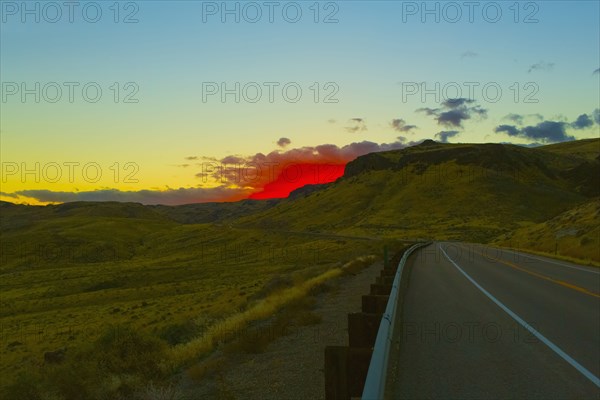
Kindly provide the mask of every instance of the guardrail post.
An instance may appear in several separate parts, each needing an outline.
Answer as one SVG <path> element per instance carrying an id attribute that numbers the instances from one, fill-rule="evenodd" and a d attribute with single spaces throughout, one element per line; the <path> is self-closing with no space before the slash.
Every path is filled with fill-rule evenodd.
<path id="1" fill-rule="evenodd" d="M 365 313 L 379 314 L 383 314 L 387 305 L 388 300 L 389 296 L 387 295 L 362 295 L 362 311 Z"/>
<path id="2" fill-rule="evenodd" d="M 349 346 L 351 347 L 364 348 L 372 348 L 375 342 L 381 319 L 381 314 L 372 314 L 363 312 L 361 313 L 352 313 L 348 314 L 348 324 Z"/>
<path id="3" fill-rule="evenodd" d="M 384 268 L 388 268 L 389 264 L 388 255 L 388 246 L 386 245 L 384 245 Z"/>
<path id="4" fill-rule="evenodd" d="M 349 399 L 350 397 L 348 393 L 348 375 L 347 371 L 348 361 L 348 356 L 349 348 L 345 346 L 327 346 L 325 349 L 325 366 L 324 370 L 325 376 L 325 389 L 326 399 L 330 400 L 339 399 Z"/>
<path id="5" fill-rule="evenodd" d="M 342 346 L 327 346 L 325 350 L 325 392 L 327 400 L 349 400 L 354 397 L 360 397 L 368 371 L 372 350 L 369 348 L 357 348 Z"/>

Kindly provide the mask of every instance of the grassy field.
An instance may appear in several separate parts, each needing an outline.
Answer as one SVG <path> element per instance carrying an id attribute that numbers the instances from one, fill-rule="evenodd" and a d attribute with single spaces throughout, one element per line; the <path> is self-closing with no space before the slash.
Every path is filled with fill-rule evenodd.
<path id="1" fill-rule="evenodd" d="M 1 332 L 1 363 L 2 389 L 8 398 L 29 398 L 19 393 L 26 386 L 31 391 L 38 385 L 42 394 L 56 393 L 56 398 L 89 398 L 121 395 L 132 396 L 137 387 L 146 387 L 149 381 L 166 384 L 172 375 L 209 352 L 253 321 L 270 317 L 279 309 L 300 299 L 316 286 L 343 273 L 343 265 L 358 258 L 382 254 L 383 242 L 316 237 L 231 228 L 209 224 L 178 224 L 153 213 L 147 213 L 138 205 L 103 204 L 104 211 L 84 206 L 67 211 L 34 208 L 23 215 L 23 210 L 3 212 L 0 328 Z M 65 361 L 57 366 L 44 363 L 44 353 L 67 347 Z M 154 364 L 156 371 L 138 370 L 140 364 Z M 33 391 L 30 398 L 39 398 Z M 30 216 L 32 224 L 25 224 Z"/>

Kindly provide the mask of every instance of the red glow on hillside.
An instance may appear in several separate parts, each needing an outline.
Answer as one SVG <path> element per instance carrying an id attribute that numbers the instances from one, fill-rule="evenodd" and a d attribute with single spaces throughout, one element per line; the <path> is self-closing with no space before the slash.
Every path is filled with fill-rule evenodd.
<path id="1" fill-rule="evenodd" d="M 293 164 L 285 167 L 277 177 L 273 181 L 266 184 L 261 192 L 254 193 L 247 198 L 252 199 L 286 198 L 294 190 L 306 185 L 313 184 L 320 184 L 332 182 L 342 176 L 345 168 L 345 164 L 312 164 L 304 163 L 302 164 Z"/>

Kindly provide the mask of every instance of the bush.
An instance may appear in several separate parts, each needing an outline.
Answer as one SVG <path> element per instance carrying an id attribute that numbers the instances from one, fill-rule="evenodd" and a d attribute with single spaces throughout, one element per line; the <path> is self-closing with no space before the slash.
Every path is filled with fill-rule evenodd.
<path id="1" fill-rule="evenodd" d="M 184 323 L 175 324 L 165 327 L 163 331 L 159 335 L 160 338 L 164 340 L 171 345 L 175 345 L 187 342 L 197 336 L 198 332 L 198 328 L 193 321 L 188 321 Z"/>
<path id="2" fill-rule="evenodd" d="M 121 325 L 110 329 L 98 339 L 95 346 L 96 354 L 100 368 L 105 371 L 113 374 L 122 375 L 138 375 L 149 380 L 163 379 L 166 371 L 162 368 L 162 364 L 167 346 L 163 341 L 144 332 L 136 330 L 128 326 Z"/>

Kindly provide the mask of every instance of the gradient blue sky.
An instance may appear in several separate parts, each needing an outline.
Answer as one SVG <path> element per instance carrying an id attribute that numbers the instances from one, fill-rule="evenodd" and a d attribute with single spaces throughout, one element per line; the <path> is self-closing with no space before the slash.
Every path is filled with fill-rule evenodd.
<path id="1" fill-rule="evenodd" d="M 498 2 L 503 13 L 498 23 L 485 22 L 480 9 L 490 2 L 479 2 L 471 24 L 464 6 L 462 18 L 457 23 L 436 22 L 430 14 L 424 24 L 417 13 L 403 21 L 403 10 L 410 1 L 336 1 L 338 23 L 313 23 L 313 1 L 297 1 L 304 13 L 298 24 L 284 21 L 279 7 L 271 24 L 265 14 L 259 23 L 220 21 L 220 14 L 203 21 L 203 1 L 138 1 L 137 24 L 113 23 L 112 2 L 98 2 L 104 14 L 97 24 L 85 22 L 76 10 L 74 23 L 69 23 L 66 15 L 56 23 L 20 21 L 20 15 L 9 15 L 6 1 L 2 1 L 0 77 L 3 83 L 96 82 L 104 89 L 102 100 L 92 105 L 77 96 L 73 103 L 23 102 L 15 95 L 1 103 L 1 161 L 27 164 L 71 161 L 100 163 L 105 169 L 114 163 L 135 162 L 139 167 L 138 182 L 132 183 L 103 179 L 99 182 L 37 182 L 14 175 L 2 180 L 2 193 L 14 194 L 28 190 L 72 192 L 115 189 L 125 191 L 211 188 L 196 177 L 199 166 L 179 167 L 187 156 L 222 158 L 233 154 L 245 158 L 279 149 L 275 142 L 282 136 L 292 139 L 288 149 L 333 143 L 340 148 L 354 142 L 394 143 L 401 134 L 407 142 L 434 137 L 440 131 L 459 130 L 450 142 L 534 142 L 530 138 L 494 133 L 496 126 L 515 123 L 504 118 L 508 114 L 541 114 L 524 120 L 523 125 L 536 125 L 544 120 L 568 123 L 599 108 L 600 75 L 596 71 L 600 66 L 600 10 L 598 1 L 557 1 L 519 2 L 519 23 L 509 7 L 516 2 Z M 486 101 L 478 88 L 471 106 L 487 109 L 487 117 L 466 119 L 461 127 L 442 126 L 419 108 L 441 108 L 430 95 L 425 103 L 416 95 L 403 102 L 401 82 L 426 82 L 428 86 L 453 82 L 496 82 L 504 91 L 498 103 Z M 284 102 L 277 90 L 274 104 L 266 101 L 266 92 L 258 103 L 220 101 L 216 96 L 202 103 L 202 82 L 297 82 L 305 90 L 299 103 Z M 136 82 L 138 104 L 113 103 L 109 86 L 114 82 Z M 314 83 L 334 82 L 339 88 L 336 104 L 314 103 L 309 87 Z M 539 88 L 537 103 L 525 103 L 523 87 L 517 103 L 510 88 L 516 81 L 521 87 L 531 81 Z M 600 137 L 598 124 L 582 129 L 567 128 L 566 133 L 577 138 Z M 400 118 L 419 127 L 411 132 L 396 132 L 389 123 Z M 365 128 L 351 132 L 353 118 L 362 118 Z M 533 10 L 532 3 L 540 9 L 534 15 L 538 23 L 522 22 Z M 321 20 L 334 8 L 320 1 Z M 133 8 L 121 9 L 120 20 Z M 449 2 L 438 2 L 441 10 Z M 17 198 L 2 196 L 3 201 Z"/>

